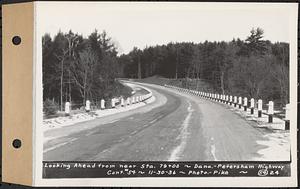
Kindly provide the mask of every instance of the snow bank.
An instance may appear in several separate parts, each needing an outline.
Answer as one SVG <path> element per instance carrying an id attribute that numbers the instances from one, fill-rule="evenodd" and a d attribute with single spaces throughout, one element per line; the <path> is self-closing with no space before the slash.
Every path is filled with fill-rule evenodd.
<path id="1" fill-rule="evenodd" d="M 249 107 L 245 112 L 242 106 L 242 110 L 237 107 L 229 106 L 230 109 L 241 116 L 242 117 L 249 121 L 252 121 L 256 123 L 258 127 L 263 127 L 276 130 L 285 130 L 285 121 L 276 117 L 273 117 L 273 123 L 268 123 L 268 115 L 266 115 L 266 111 L 265 110 L 261 111 L 263 112 L 262 117 L 259 118 L 258 115 L 258 110 L 256 109 L 254 110 L 254 114 L 251 114 Z"/>
<path id="2" fill-rule="evenodd" d="M 256 141 L 257 145 L 258 144 L 264 147 L 257 152 L 260 157 L 252 159 L 255 161 L 266 161 L 264 160 L 273 161 L 290 161 L 290 135 L 289 131 L 285 131 L 285 124 L 284 120 L 278 119 L 280 118 L 273 117 L 273 123 L 268 123 L 268 115 L 262 114 L 262 118 L 258 118 L 258 112 L 259 111 L 255 110 L 253 115 L 250 114 L 250 110 L 244 111 L 238 108 L 230 107 L 230 109 L 244 118 L 249 121 L 252 121 L 256 124 L 253 126 L 260 128 L 265 128 L 270 129 L 268 134 L 263 135 L 263 140 Z M 265 113 L 267 112 L 262 112 Z"/>
<path id="3" fill-rule="evenodd" d="M 252 160 L 260 160 L 265 161 L 263 160 L 274 161 L 289 161 L 290 159 L 290 134 L 287 132 L 283 133 L 282 131 L 278 131 L 276 132 L 264 135 L 264 138 L 267 140 L 255 141 L 259 144 L 264 146 L 266 147 L 256 152 L 261 156 Z"/>

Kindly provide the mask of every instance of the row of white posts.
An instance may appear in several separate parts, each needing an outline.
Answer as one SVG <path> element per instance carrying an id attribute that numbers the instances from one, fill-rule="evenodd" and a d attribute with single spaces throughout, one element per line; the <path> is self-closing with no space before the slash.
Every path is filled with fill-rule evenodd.
<path id="1" fill-rule="evenodd" d="M 187 93 L 195 95 L 212 100 L 230 105 L 236 107 L 240 109 L 244 109 L 244 111 L 247 111 L 249 104 L 248 99 L 249 98 L 245 97 L 244 98 L 230 95 L 218 94 L 210 93 L 199 91 L 182 88 L 174 86 L 166 85 L 165 86 L 165 87 L 172 88 L 177 90 L 181 92 Z M 269 123 L 273 123 L 274 108 L 274 103 L 273 101 L 269 101 L 267 105 L 268 107 L 268 112 L 267 110 L 268 117 L 268 121 Z M 285 130 L 289 130 L 290 128 L 290 123 L 289 112 L 290 108 L 288 103 L 285 108 Z M 263 102 L 260 98 L 257 102 L 257 106 L 258 112 L 257 117 L 262 117 L 263 106 Z M 250 114 L 254 116 L 255 103 L 255 99 L 251 97 L 250 102 Z"/>
<path id="2" fill-rule="evenodd" d="M 152 93 L 147 93 L 149 94 L 138 96 L 136 96 L 128 97 L 126 100 L 123 98 L 120 99 L 116 98 L 111 99 L 111 107 L 114 108 L 116 107 L 116 103 L 120 102 L 121 107 L 124 107 L 129 105 L 134 104 L 145 101 L 145 100 L 149 99 L 152 95 Z M 101 101 L 101 108 L 102 110 L 105 109 L 105 102 L 103 98 Z"/>
<path id="3" fill-rule="evenodd" d="M 135 96 L 129 97 L 125 100 L 123 97 L 119 99 L 118 98 L 114 98 L 110 101 L 112 109 L 113 108 L 115 108 L 117 103 L 120 102 L 121 107 L 123 107 L 128 106 L 132 104 L 136 104 L 140 102 L 143 102 L 151 97 L 152 97 L 152 92 L 149 93 L 144 95 L 139 96 Z M 70 102 L 66 102 L 65 105 L 65 114 L 68 115 L 70 114 L 71 110 L 71 106 Z M 86 113 L 91 111 L 91 102 L 88 100 L 87 99 L 85 106 Z M 106 103 L 104 99 L 101 99 L 100 104 L 100 109 L 102 110 L 106 109 L 105 108 Z"/>

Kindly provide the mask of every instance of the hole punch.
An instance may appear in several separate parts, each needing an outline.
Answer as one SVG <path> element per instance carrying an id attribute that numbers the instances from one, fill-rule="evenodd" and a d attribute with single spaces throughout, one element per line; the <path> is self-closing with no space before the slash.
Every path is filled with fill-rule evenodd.
<path id="1" fill-rule="evenodd" d="M 13 140 L 13 144 L 12 142 L 13 147 L 17 149 L 21 147 L 22 143 L 21 140 L 17 139 Z"/>
<path id="2" fill-rule="evenodd" d="M 14 36 L 12 39 L 12 43 L 15 45 L 19 45 L 21 42 L 21 38 L 18 36 Z"/>

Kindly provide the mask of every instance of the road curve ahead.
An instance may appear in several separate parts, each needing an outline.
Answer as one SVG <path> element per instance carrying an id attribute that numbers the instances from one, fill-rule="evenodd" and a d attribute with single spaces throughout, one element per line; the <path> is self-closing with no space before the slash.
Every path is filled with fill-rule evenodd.
<path id="1" fill-rule="evenodd" d="M 255 141 L 264 140 L 263 136 L 267 131 L 253 127 L 246 121 L 238 115 L 232 112 L 227 106 L 220 104 L 195 96 L 180 93 L 174 90 L 160 86 L 147 84 L 142 84 L 151 90 L 156 99 L 153 103 L 144 106 L 137 109 L 73 125 L 45 131 L 44 135 L 48 140 L 44 142 L 44 161 L 51 161 L 150 161 L 241 161 L 245 161 L 252 160 L 260 156 L 257 152 L 265 146 L 259 144 Z"/>

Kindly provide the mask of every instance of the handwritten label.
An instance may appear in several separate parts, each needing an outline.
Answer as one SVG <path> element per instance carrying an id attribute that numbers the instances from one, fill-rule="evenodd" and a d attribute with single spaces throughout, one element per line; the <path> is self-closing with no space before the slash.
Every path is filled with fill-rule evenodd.
<path id="1" fill-rule="evenodd" d="M 290 163 L 238 163 L 240 162 L 233 163 L 215 162 L 205 163 L 201 162 L 197 163 L 191 162 L 43 162 L 43 178 L 92 178 L 115 177 L 115 178 L 122 177 L 253 177 L 272 176 L 283 177 L 290 176 Z"/>

